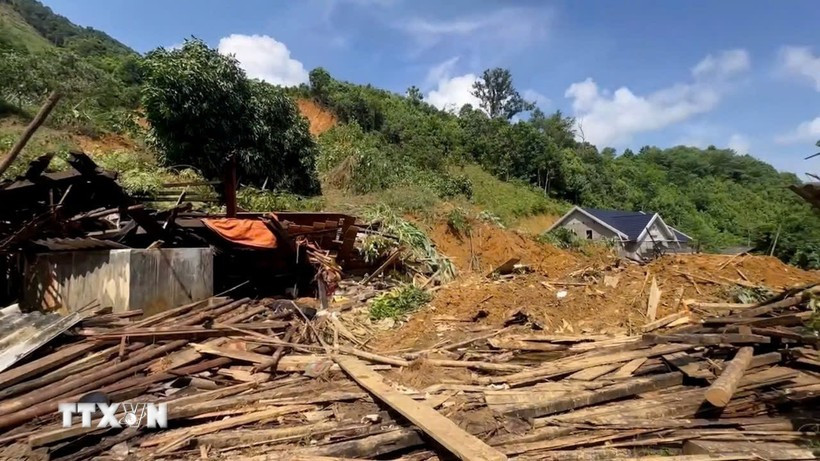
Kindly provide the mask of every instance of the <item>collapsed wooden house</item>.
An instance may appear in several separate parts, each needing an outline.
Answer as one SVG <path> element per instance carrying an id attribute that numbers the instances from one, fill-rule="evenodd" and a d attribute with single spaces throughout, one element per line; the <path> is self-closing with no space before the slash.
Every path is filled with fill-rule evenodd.
<path id="1" fill-rule="evenodd" d="M 78 314 L 73 328 L 55 337 L 0 374 L 0 459 L 197 459 L 296 460 L 377 459 L 428 460 L 457 458 L 467 460 L 537 459 L 542 460 L 620 459 L 673 460 L 817 459 L 820 356 L 816 349 L 820 337 L 801 326 L 813 314 L 809 305 L 819 287 L 806 285 L 755 304 L 692 304 L 689 312 L 676 313 L 645 325 L 643 334 L 631 336 L 547 335 L 520 325 L 484 332 L 461 341 L 445 342 L 428 349 L 390 353 L 368 350 L 365 339 L 355 337 L 340 305 L 322 311 L 290 301 L 213 298 L 138 319 L 136 313 L 115 314 L 93 306 Z M 79 416 L 66 428 L 57 404 L 102 394 L 109 402 L 167 403 L 168 429 L 152 429 L 139 424 L 100 428 L 101 414 L 93 415 L 88 427 L 81 427 Z M 428 373 L 436 370 L 460 370 L 461 379 L 448 378 L 416 389 L 396 384 L 402 373 Z"/>
<path id="2" fill-rule="evenodd" d="M 0 289 L 0 305 L 19 299 L 26 310 L 63 307 L 73 311 L 95 300 L 120 310 L 137 309 L 157 310 L 203 299 L 242 284 L 239 294 L 272 295 L 290 290 L 292 294 L 311 294 L 316 291 L 316 271 L 326 269 L 311 263 L 310 253 L 327 252 L 345 269 L 369 267 L 353 250 L 356 237 L 363 226 L 352 216 L 339 213 L 305 213 L 297 212 L 213 214 L 195 211 L 186 199 L 187 189 L 176 190 L 172 207 L 161 211 L 148 208 L 140 199 L 132 197 L 119 186 L 116 173 L 99 168 L 86 154 L 72 151 L 68 162 L 72 170 L 45 174 L 53 156 L 46 155 L 32 162 L 23 176 L 0 184 Z"/>

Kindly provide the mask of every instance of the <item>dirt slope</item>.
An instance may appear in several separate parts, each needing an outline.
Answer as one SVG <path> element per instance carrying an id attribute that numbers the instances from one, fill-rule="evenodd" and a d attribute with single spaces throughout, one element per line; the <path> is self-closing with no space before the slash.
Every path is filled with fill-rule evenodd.
<path id="1" fill-rule="evenodd" d="M 337 119 L 335 115 L 312 100 L 308 99 L 298 99 L 297 102 L 298 107 L 303 116 L 308 119 L 310 126 L 310 133 L 316 137 L 331 128 L 337 124 Z"/>
<path id="2" fill-rule="evenodd" d="M 578 264 L 578 254 L 561 250 L 550 245 L 540 244 L 529 237 L 518 232 L 479 222 L 473 222 L 471 234 L 467 236 L 456 235 L 444 222 L 434 226 L 430 234 L 438 249 L 451 258 L 461 272 L 468 271 L 486 274 L 513 257 L 519 258 L 521 263 L 526 264 L 545 275 L 558 275 Z"/>
<path id="3" fill-rule="evenodd" d="M 710 302 L 734 301 L 745 285 L 760 285 L 775 291 L 819 280 L 820 271 L 806 271 L 785 264 L 773 257 L 748 255 L 734 258 L 724 255 L 667 255 L 643 266 L 620 259 L 607 252 L 588 254 L 566 251 L 538 243 L 516 232 L 483 224 L 474 230 L 472 251 L 481 269 L 470 271 L 470 239 L 458 239 L 442 224 L 434 229 L 432 235 L 440 250 L 452 257 L 462 272 L 458 279 L 438 289 L 432 302 L 411 317 L 407 323 L 377 339 L 373 344 L 388 350 L 434 345 L 445 339 L 457 340 L 480 331 L 499 328 L 519 310 L 529 318 L 527 329 L 540 327 L 546 332 L 573 334 L 583 333 L 610 334 L 633 332 L 647 321 L 646 315 L 649 286 L 654 276 L 662 293 L 657 316 L 661 317 L 687 308 L 687 300 Z M 514 255 L 531 266 L 535 272 L 504 277 L 494 280 L 486 277 L 486 272 Z"/>

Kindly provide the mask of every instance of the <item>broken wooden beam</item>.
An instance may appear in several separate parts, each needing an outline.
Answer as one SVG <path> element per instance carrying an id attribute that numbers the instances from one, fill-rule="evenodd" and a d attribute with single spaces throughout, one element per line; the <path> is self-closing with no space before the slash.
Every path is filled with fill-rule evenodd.
<path id="1" fill-rule="evenodd" d="M 736 344 L 756 344 L 758 343 L 767 344 L 771 342 L 770 338 L 766 336 L 751 334 L 743 334 L 739 333 L 735 334 L 716 334 L 705 333 L 701 334 L 674 334 L 664 335 L 646 334 L 642 337 L 645 341 L 657 344 L 674 343 L 681 343 L 703 345 Z"/>
<path id="2" fill-rule="evenodd" d="M 361 361 L 357 358 L 335 355 L 334 359 L 344 371 L 360 385 L 377 398 L 395 410 L 460 459 L 465 460 L 483 461 L 506 460 L 506 456 L 497 450 L 489 446 L 479 439 L 463 430 L 450 420 L 425 404 L 415 401 L 409 397 L 393 389 L 379 374 L 372 371 Z"/>
<path id="3" fill-rule="evenodd" d="M 508 414 L 524 418 L 534 418 L 614 400 L 647 392 L 663 389 L 681 384 L 683 380 L 683 374 L 679 372 L 672 372 L 667 374 L 636 378 L 598 390 L 575 392 L 547 401 L 524 405 L 504 412 Z"/>

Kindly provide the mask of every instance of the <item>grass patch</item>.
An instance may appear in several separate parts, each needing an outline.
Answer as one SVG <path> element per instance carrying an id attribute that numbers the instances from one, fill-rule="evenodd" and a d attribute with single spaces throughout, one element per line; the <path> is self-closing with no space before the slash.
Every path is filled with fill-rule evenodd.
<path id="1" fill-rule="evenodd" d="M 544 233 L 537 237 L 537 240 L 543 243 L 547 243 L 562 249 L 566 249 L 581 250 L 587 246 L 588 241 L 579 237 L 573 232 L 573 231 L 560 227 Z"/>
<path id="2" fill-rule="evenodd" d="M 378 194 L 380 202 L 392 209 L 400 213 L 411 213 L 423 215 L 430 215 L 433 211 L 440 201 L 434 192 L 423 186 L 407 184 L 392 187 Z"/>
<path id="3" fill-rule="evenodd" d="M 544 196 L 542 192 L 525 183 L 517 181 L 506 182 L 497 178 L 476 165 L 467 165 L 457 171 L 464 174 L 472 184 L 472 195 L 471 202 L 478 207 L 487 211 L 507 225 L 513 223 L 516 219 L 528 216 L 545 213 L 561 215 L 571 207 L 565 203 Z"/>
<path id="4" fill-rule="evenodd" d="M 0 2 L 0 39 L 10 44 L 15 47 L 24 47 L 31 51 L 42 51 L 55 47 L 33 27 L 9 5 Z"/>
<path id="5" fill-rule="evenodd" d="M 412 285 L 405 285 L 390 292 L 381 295 L 376 298 L 371 305 L 369 312 L 371 320 L 378 321 L 387 318 L 397 319 L 410 313 L 416 310 L 431 300 L 432 296 L 427 292 Z"/>

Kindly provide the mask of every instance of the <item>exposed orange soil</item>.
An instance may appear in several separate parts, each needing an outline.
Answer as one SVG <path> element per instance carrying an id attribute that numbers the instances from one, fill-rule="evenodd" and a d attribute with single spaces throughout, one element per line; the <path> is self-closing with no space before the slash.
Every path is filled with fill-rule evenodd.
<path id="1" fill-rule="evenodd" d="M 337 124 L 337 119 L 335 115 L 311 99 L 297 99 L 297 105 L 302 115 L 309 121 L 311 134 L 317 136 L 328 130 Z"/>
<path id="2" fill-rule="evenodd" d="M 575 334 L 585 333 L 612 334 L 633 332 L 646 322 L 647 299 L 651 281 L 655 277 L 662 294 L 657 316 L 661 317 L 686 308 L 686 299 L 708 302 L 731 301 L 741 287 L 736 282 L 765 286 L 774 291 L 819 280 L 820 271 L 805 271 L 785 264 L 773 257 L 748 255 L 734 258 L 724 255 L 667 255 L 646 265 L 620 260 L 610 253 L 603 251 L 592 255 L 565 251 L 535 242 L 515 232 L 488 226 L 480 226 L 474 230 L 473 249 L 482 267 L 480 271 L 469 271 L 470 250 L 469 239 L 460 240 L 443 225 L 435 228 L 432 235 L 440 250 L 451 256 L 463 272 L 458 279 L 438 289 L 433 300 L 425 308 L 411 316 L 407 323 L 375 340 L 371 346 L 394 350 L 412 347 L 430 347 L 447 339 L 454 341 L 477 332 L 498 329 L 515 313 L 520 311 L 529 318 L 527 328 L 543 328 L 545 332 Z M 513 255 L 531 266 L 534 272 L 505 277 L 495 280 L 486 277 L 486 273 Z M 567 293 L 562 299 L 557 296 L 562 291 Z M 560 282 L 571 282 L 576 285 L 564 285 Z M 617 286 L 610 286 L 616 278 Z"/>
<path id="3" fill-rule="evenodd" d="M 550 245 L 540 244 L 529 237 L 517 232 L 478 222 L 473 222 L 471 234 L 466 236 L 458 235 L 450 229 L 446 223 L 440 223 L 434 226 L 430 235 L 440 251 L 451 258 L 460 271 L 472 271 L 486 274 L 513 257 L 520 258 L 522 264 L 526 264 L 545 275 L 559 274 L 578 263 L 578 256 Z"/>

